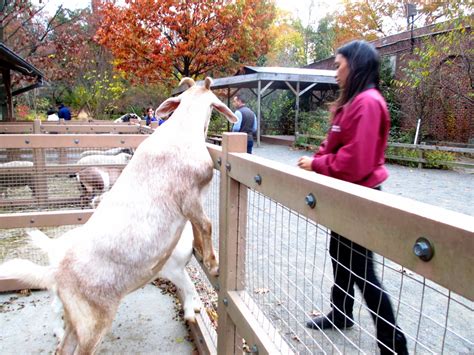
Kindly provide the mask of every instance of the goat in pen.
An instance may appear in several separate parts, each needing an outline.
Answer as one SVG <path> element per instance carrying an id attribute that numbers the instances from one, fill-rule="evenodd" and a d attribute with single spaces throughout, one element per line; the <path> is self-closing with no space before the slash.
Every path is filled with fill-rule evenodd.
<path id="1" fill-rule="evenodd" d="M 123 297 L 154 279 L 173 251 L 188 219 L 192 224 L 195 238 L 201 240 L 203 261 L 213 274 L 218 274 L 218 265 L 212 246 L 210 221 L 203 211 L 202 197 L 213 176 L 213 163 L 206 146 L 205 139 L 212 109 L 217 109 L 233 124 L 238 120 L 230 109 L 215 96 L 210 89 L 212 79 L 206 78 L 204 87 L 195 85 L 193 79 L 185 78 L 180 84 L 188 84 L 189 88 L 179 96 L 165 100 L 156 111 L 157 115 L 163 116 L 173 112 L 167 123 L 161 126 L 139 146 L 132 158 L 112 188 L 103 198 L 95 212 L 85 224 L 68 232 L 69 246 L 57 266 L 40 266 L 27 260 L 15 259 L 0 265 L 0 275 L 18 279 L 36 288 L 48 288 L 57 294 L 63 305 L 64 313 L 65 333 L 57 349 L 59 354 L 93 354 L 110 328 L 118 307 Z"/>

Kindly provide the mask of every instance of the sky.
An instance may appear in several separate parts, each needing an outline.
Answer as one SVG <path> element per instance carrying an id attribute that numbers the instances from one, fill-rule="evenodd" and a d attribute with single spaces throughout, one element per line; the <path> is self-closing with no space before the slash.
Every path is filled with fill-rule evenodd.
<path id="1" fill-rule="evenodd" d="M 301 19 L 303 24 L 307 25 L 309 20 L 313 23 L 317 23 L 319 19 L 325 16 L 328 12 L 333 11 L 342 3 L 342 0 L 277 0 L 276 1 L 277 6 L 290 12 Z M 39 3 L 47 4 L 46 9 L 51 13 L 55 11 L 61 4 L 65 7 L 70 9 L 74 9 L 87 7 L 90 3 L 90 0 L 77 0 L 73 1 L 55 0 L 34 0 L 33 2 L 38 4 Z M 311 19 L 308 18 L 309 12 L 308 11 L 311 1 L 315 4 L 311 18 Z"/>
<path id="2" fill-rule="evenodd" d="M 332 12 L 338 8 L 342 4 L 342 0 L 277 0 L 276 1 L 277 6 L 283 9 L 287 10 L 291 12 L 297 17 L 299 17 L 304 25 L 307 25 L 310 19 L 312 23 L 316 23 L 328 13 Z M 310 5 L 312 1 L 313 1 L 314 5 L 312 10 L 311 19 L 308 18 Z"/>

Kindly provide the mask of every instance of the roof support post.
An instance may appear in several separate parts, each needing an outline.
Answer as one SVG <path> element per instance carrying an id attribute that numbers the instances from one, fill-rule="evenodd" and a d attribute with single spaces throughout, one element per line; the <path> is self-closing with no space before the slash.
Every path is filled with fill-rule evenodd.
<path id="1" fill-rule="evenodd" d="M 261 82 L 262 81 L 258 80 L 257 103 L 257 147 L 260 147 L 260 139 L 261 117 Z"/>
<path id="2" fill-rule="evenodd" d="M 230 105 L 231 92 L 230 94 L 230 87 L 227 87 L 227 105 L 230 109 L 231 106 Z M 230 122 L 227 120 L 226 119 L 227 125 L 227 132 L 230 132 Z"/>
<path id="3" fill-rule="evenodd" d="M 12 101 L 11 80 L 11 76 L 9 68 L 3 68 L 1 73 L 3 82 L 4 90 L 4 94 L 5 96 L 1 99 L 6 100 L 0 104 L 0 108 L 2 111 L 2 120 L 10 122 L 14 120 L 13 117 L 13 105 Z"/>
<path id="4" fill-rule="evenodd" d="M 299 80 L 296 84 L 296 95 L 295 122 L 295 142 L 297 141 L 298 133 L 299 135 L 298 128 L 298 121 L 300 105 L 300 84 Z"/>

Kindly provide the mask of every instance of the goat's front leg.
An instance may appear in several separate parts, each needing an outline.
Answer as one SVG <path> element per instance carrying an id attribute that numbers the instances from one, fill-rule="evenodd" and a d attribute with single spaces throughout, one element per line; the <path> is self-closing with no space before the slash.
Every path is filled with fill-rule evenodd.
<path id="1" fill-rule="evenodd" d="M 193 246 L 195 253 L 195 255 L 201 262 L 203 258 L 203 241 L 202 236 L 198 228 L 193 224 L 192 223 L 193 239 Z"/>
<path id="2" fill-rule="evenodd" d="M 208 269 L 211 275 L 217 276 L 219 272 L 218 262 L 215 254 L 212 242 L 212 225 L 210 220 L 202 210 L 202 206 L 199 207 L 200 211 L 196 210 L 192 217 L 189 217 L 193 227 L 194 239 L 194 246 L 196 247 L 197 251 L 202 253 L 203 263 Z M 200 212 L 202 213 L 195 213 Z"/>

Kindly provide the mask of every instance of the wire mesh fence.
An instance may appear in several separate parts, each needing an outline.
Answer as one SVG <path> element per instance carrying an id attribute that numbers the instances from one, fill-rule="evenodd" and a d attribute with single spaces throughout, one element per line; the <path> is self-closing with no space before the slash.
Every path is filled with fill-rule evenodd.
<path id="1" fill-rule="evenodd" d="M 333 329 L 321 331 L 307 328 L 306 324 L 312 317 L 329 313 L 331 309 L 331 288 L 334 284 L 331 261 L 328 251 L 330 231 L 254 190 L 249 192 L 246 251 L 246 289 L 253 301 L 248 303 L 257 316 L 262 311 L 295 353 L 373 353 L 378 351 L 376 330 L 368 308 L 363 299 L 361 291 L 356 289 L 353 308 L 354 326 L 346 330 Z M 409 353 L 469 353 L 473 351 L 474 318 L 473 303 L 376 254 L 373 260 L 377 274 L 391 300 L 397 324 L 401 327 L 407 339 Z"/>
<path id="2" fill-rule="evenodd" d="M 29 243 L 28 232 L 32 228 L 13 228 L 9 229 L 0 229 L 0 263 L 11 259 L 18 258 L 26 259 L 41 265 L 48 265 L 49 262 L 45 253 Z M 70 230 L 78 226 L 76 225 L 69 225 L 65 226 L 45 227 L 40 229 L 51 238 L 57 238 L 69 230 Z"/>
<path id="3" fill-rule="evenodd" d="M 132 155 L 134 149 L 125 147 L 111 149 L 103 148 L 99 149 L 93 148 L 47 148 L 35 149 L 9 148 L 0 150 L 0 213 L 17 212 L 40 211 L 63 209 L 89 208 L 93 198 L 109 190 Z M 84 181 L 77 181 L 78 174 L 82 175 Z"/>

